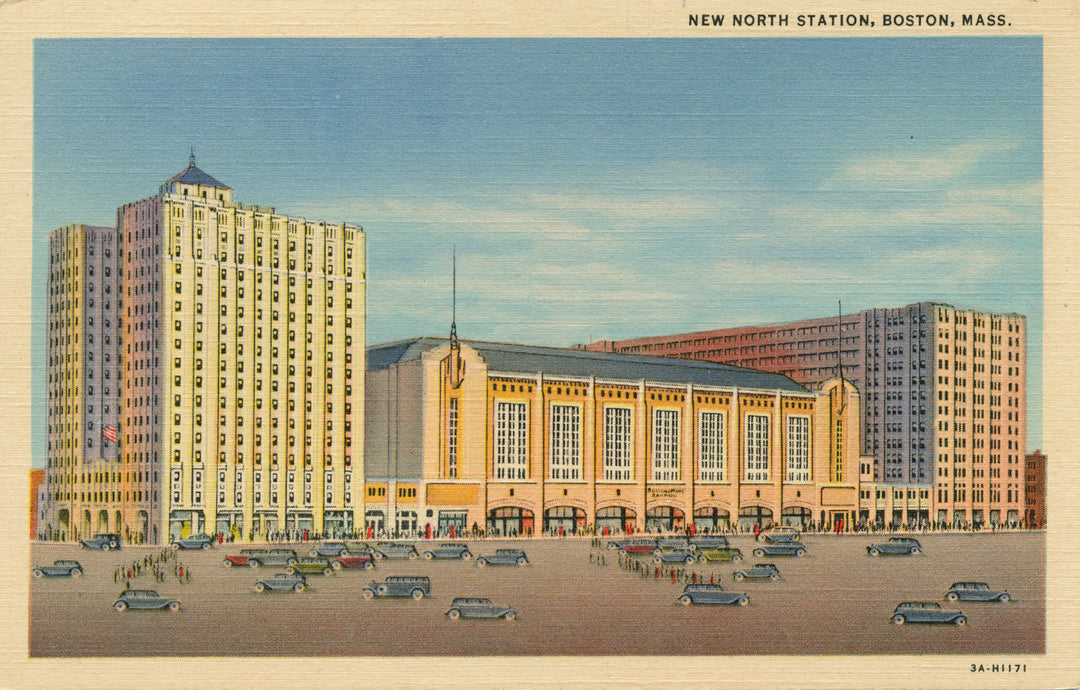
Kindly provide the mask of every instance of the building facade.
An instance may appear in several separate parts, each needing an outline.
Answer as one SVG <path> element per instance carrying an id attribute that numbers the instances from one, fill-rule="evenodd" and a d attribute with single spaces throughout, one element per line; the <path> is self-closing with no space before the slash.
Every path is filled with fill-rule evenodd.
<path id="1" fill-rule="evenodd" d="M 363 513 L 362 484 L 366 263 L 362 228 L 284 216 L 270 208 L 235 203 L 231 189 L 196 167 L 193 156 L 189 166 L 161 186 L 158 195 L 119 207 L 116 228 L 97 229 L 75 226 L 54 232 L 49 245 L 57 260 L 50 282 L 48 520 L 55 533 L 69 539 L 94 532 L 115 532 L 132 539 L 160 542 L 196 532 L 255 538 L 281 532 L 345 533 Z M 104 368 L 95 380 L 91 361 Z M 51 303 L 58 301 L 55 321 Z"/>
<path id="2" fill-rule="evenodd" d="M 571 534 L 593 527 L 601 533 L 692 529 L 713 530 L 780 523 L 808 526 L 810 522 L 854 526 L 860 517 L 859 396 L 852 384 L 832 380 L 813 393 L 784 376 L 722 365 L 526 346 L 426 338 L 373 346 L 368 352 L 366 432 L 367 523 L 372 532 L 415 531 L 456 534 L 475 529 L 502 535 Z"/>
<path id="3" fill-rule="evenodd" d="M 1024 480 L 1022 462 L 1026 424 L 1026 319 L 1023 315 L 995 313 L 925 301 L 897 308 L 867 310 L 838 317 L 808 320 L 773 326 L 749 327 L 619 341 L 603 341 L 586 346 L 587 350 L 653 354 L 733 364 L 781 373 L 813 389 L 836 374 L 841 363 L 845 379 L 853 382 L 863 396 L 862 454 L 873 458 L 872 479 L 882 487 L 873 491 L 875 496 L 903 494 L 900 522 L 932 521 L 953 526 L 1017 523 L 1023 514 Z M 896 511 L 891 500 L 881 504 L 875 497 L 870 513 L 889 522 Z"/>
<path id="4" fill-rule="evenodd" d="M 1037 450 L 1025 456 L 1025 473 L 1026 477 L 1025 486 L 1025 517 L 1028 528 L 1044 528 L 1046 524 L 1046 491 L 1045 480 L 1046 456 Z"/>

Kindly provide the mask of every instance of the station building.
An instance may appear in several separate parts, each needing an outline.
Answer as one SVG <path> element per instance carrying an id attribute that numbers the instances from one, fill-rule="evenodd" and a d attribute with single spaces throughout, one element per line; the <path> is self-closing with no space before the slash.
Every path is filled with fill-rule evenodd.
<path id="1" fill-rule="evenodd" d="M 45 484 L 45 537 L 73 539 L 97 532 L 116 532 L 126 539 L 158 543 L 191 533 L 221 533 L 247 538 L 283 531 L 348 532 L 362 519 L 364 362 L 366 290 L 364 233 L 360 227 L 285 216 L 268 207 L 241 204 L 233 200 L 233 190 L 196 167 L 193 154 L 189 166 L 163 183 L 157 195 L 119 207 L 115 227 L 68 226 L 50 235 L 47 342 L 49 443 Z"/>
<path id="2" fill-rule="evenodd" d="M 714 363 L 441 338 L 420 338 L 373 346 L 368 349 L 365 422 L 366 524 L 374 531 L 430 531 L 444 535 L 476 529 L 499 535 L 570 534 L 592 527 L 601 533 L 677 530 L 699 531 L 776 524 L 856 524 L 860 504 L 859 395 L 852 383 L 833 379 L 813 392 L 782 375 Z"/>
<path id="3" fill-rule="evenodd" d="M 857 313 L 764 326 L 750 326 L 592 343 L 585 350 L 655 355 L 732 364 L 783 374 L 815 390 L 839 371 L 862 392 L 861 453 L 871 459 L 871 481 L 876 484 L 865 507 L 872 520 L 912 524 L 927 521 L 958 527 L 968 524 L 1016 525 L 1024 514 L 1025 481 L 1023 457 L 1026 435 L 1026 317 L 1013 313 L 1001 313 L 934 302 L 922 302 L 901 307 L 865 310 Z"/>

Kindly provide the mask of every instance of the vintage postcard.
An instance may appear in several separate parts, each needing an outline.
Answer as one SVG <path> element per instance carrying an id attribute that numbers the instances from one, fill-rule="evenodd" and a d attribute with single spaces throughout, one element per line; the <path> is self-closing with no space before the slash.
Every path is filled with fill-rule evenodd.
<path id="1" fill-rule="evenodd" d="M 147 6 L 0 1 L 4 89 L 1 217 L 9 251 L 2 305 L 12 351 L 5 384 L 11 450 L 6 461 L 4 624 L 10 687 L 336 683 L 364 687 L 689 687 L 1059 688 L 1080 685 L 1071 471 L 1077 462 L 1068 441 L 1075 217 L 1077 7 L 1065 2 L 974 8 L 873 2 L 822 8 L 800 3 L 548 3 L 516 9 L 482 0 L 442 9 L 400 3 Z"/>

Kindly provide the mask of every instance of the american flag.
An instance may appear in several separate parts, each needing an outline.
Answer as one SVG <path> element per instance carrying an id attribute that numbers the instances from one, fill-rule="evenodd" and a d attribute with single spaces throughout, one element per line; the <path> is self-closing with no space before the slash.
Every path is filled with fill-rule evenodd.
<path id="1" fill-rule="evenodd" d="M 102 434 L 106 441 L 116 443 L 118 436 L 118 428 L 114 425 L 102 425 Z"/>

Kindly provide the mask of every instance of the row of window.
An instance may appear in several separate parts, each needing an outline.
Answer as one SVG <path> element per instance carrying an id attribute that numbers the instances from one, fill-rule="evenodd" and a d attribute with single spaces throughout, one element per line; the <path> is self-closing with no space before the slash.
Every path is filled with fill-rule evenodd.
<path id="1" fill-rule="evenodd" d="M 494 476 L 500 480 L 526 480 L 529 475 L 528 409 L 525 401 L 500 401 L 496 403 L 495 427 Z M 581 407 L 576 405 L 552 404 L 547 479 L 553 481 L 581 481 L 584 477 L 584 460 L 582 450 Z M 681 409 L 653 409 L 650 455 L 650 482 L 679 482 L 682 476 Z M 606 406 L 603 418 L 603 476 L 605 481 L 633 481 L 632 409 L 623 407 Z M 725 413 L 704 411 L 699 414 L 697 447 L 698 459 L 698 482 L 721 482 L 727 479 Z M 770 416 L 747 414 L 744 438 L 745 480 L 752 482 L 770 482 Z M 786 467 L 785 482 L 806 482 L 810 480 L 810 417 L 790 415 L 787 420 Z M 449 424 L 450 434 L 449 450 L 456 477 L 457 437 L 457 400 L 451 399 Z M 835 470 L 842 475 L 842 452 Z"/>

